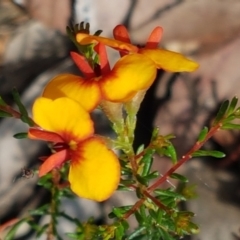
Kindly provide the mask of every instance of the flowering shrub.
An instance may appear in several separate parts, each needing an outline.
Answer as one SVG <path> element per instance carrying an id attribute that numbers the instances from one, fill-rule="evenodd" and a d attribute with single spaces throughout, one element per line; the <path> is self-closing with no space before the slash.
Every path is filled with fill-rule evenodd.
<path id="1" fill-rule="evenodd" d="M 8 222 L 3 228 L 11 226 L 5 238 L 7 240 L 13 239 L 19 226 L 26 221 L 35 232 L 37 237 L 47 233 L 47 239 L 62 239 L 57 230 L 58 218 L 63 217 L 75 224 L 76 228 L 75 232 L 66 234 L 69 239 L 169 239 L 173 239 L 198 232 L 198 226 L 192 222 L 193 212 L 183 211 L 179 208 L 180 201 L 186 201 L 194 195 L 192 187 L 186 185 L 187 178 L 175 172 L 180 166 L 193 157 L 198 156 L 204 156 L 225 157 L 222 152 L 200 150 L 204 143 L 219 129 L 240 129 L 239 125 L 231 122 L 240 116 L 240 108 L 236 108 L 237 104 L 237 97 L 233 98 L 231 102 L 225 100 L 209 130 L 206 126 L 200 133 L 197 141 L 185 155 L 178 159 L 175 149 L 171 141 L 173 135 L 162 136 L 156 127 L 153 132 L 148 146 L 140 145 L 135 152 L 133 148 L 134 134 L 137 119 L 136 115 L 146 92 L 155 80 L 157 69 L 161 69 L 172 72 L 192 72 L 198 68 L 198 64 L 186 58 L 181 54 L 157 48 L 162 35 L 162 27 L 156 27 L 150 35 L 144 47 L 132 45 L 126 28 L 120 24 L 113 31 L 114 39 L 99 36 L 100 32 L 90 35 L 89 26 L 82 23 L 66 30 L 69 36 L 76 46 L 79 52 L 70 52 L 72 59 L 83 75 L 61 74 L 49 81 L 40 97 L 33 102 L 32 119 L 21 102 L 17 91 L 13 89 L 13 97 L 19 109 L 15 110 L 0 98 L 0 111 L 1 117 L 13 117 L 21 120 L 29 125 L 28 133 L 15 134 L 16 139 L 27 137 L 34 140 L 42 140 L 50 143 L 52 154 L 46 157 L 40 157 L 42 163 L 37 171 L 39 178 L 39 184 L 49 190 L 52 195 L 50 203 L 34 210 L 30 211 L 26 217 Z M 113 219 L 112 224 L 104 225 L 95 225 L 93 218 L 86 222 L 81 222 L 60 210 L 61 198 L 80 197 L 100 202 L 109 198 L 116 191 L 134 191 L 138 199 L 135 204 L 126 206 L 114 206 L 108 217 Z M 97 108 L 107 116 L 116 135 L 114 139 L 94 134 L 93 122 L 89 114 Z M 151 169 L 155 154 L 168 157 L 172 163 L 172 167 L 162 175 Z M 106 51 L 106 47 L 110 47 L 120 52 L 120 57 L 111 69 Z M 185 183 L 185 187 L 181 189 L 169 188 L 160 188 L 169 178 L 173 178 Z M 42 226 L 37 225 L 32 216 L 50 215 L 50 222 Z M 128 218 L 133 214 L 138 222 L 138 227 L 129 231 Z"/>

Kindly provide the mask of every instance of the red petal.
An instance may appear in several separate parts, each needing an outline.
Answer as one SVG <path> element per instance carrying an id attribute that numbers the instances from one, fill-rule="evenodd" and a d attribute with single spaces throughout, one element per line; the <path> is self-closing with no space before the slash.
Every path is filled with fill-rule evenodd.
<path id="1" fill-rule="evenodd" d="M 128 32 L 128 31 L 124 25 L 117 25 L 113 30 L 113 34 L 115 39 L 121 41 L 128 43 L 131 43 L 130 38 Z"/>
<path id="2" fill-rule="evenodd" d="M 131 43 L 131 42 L 127 28 L 123 25 L 117 25 L 113 30 L 113 34 L 115 39 L 123 42 L 130 43 Z M 128 53 L 125 53 L 121 51 L 120 52 L 120 56 L 122 57 Z"/>
<path id="3" fill-rule="evenodd" d="M 151 33 L 147 41 L 145 48 L 151 49 L 155 49 L 157 48 L 159 43 L 161 40 L 163 32 L 163 28 L 161 27 L 156 27 Z"/>
<path id="4" fill-rule="evenodd" d="M 15 218 L 10 220 L 9 220 L 6 222 L 0 225 L 0 233 L 2 233 L 6 228 L 10 227 L 19 221 L 21 220 L 19 218 Z"/>
<path id="5" fill-rule="evenodd" d="M 103 75 L 109 72 L 110 72 L 110 67 L 109 63 L 106 49 L 104 44 L 101 43 L 97 44 L 94 48 L 94 49 L 99 55 L 100 64 L 101 68 L 101 74 Z"/>
<path id="6" fill-rule="evenodd" d="M 39 129 L 34 128 L 30 128 L 28 132 L 28 137 L 31 139 L 41 140 L 51 142 L 64 142 L 64 141 L 61 136 L 55 133 Z"/>
<path id="7" fill-rule="evenodd" d="M 70 52 L 71 57 L 74 62 L 78 67 L 84 75 L 87 78 L 91 78 L 95 77 L 95 76 L 94 72 L 89 64 L 86 60 L 85 57 L 82 56 L 75 52 Z"/>
<path id="8" fill-rule="evenodd" d="M 41 177 L 49 172 L 53 169 L 60 166 L 64 161 L 68 160 L 68 150 L 63 150 L 61 151 L 51 155 L 50 157 L 46 159 L 44 163 L 40 166 L 39 171 L 39 177 Z"/>

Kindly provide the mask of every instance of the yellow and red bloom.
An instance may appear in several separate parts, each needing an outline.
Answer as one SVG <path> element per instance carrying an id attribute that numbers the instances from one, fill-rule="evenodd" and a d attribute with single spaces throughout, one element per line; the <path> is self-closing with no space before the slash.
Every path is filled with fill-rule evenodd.
<path id="1" fill-rule="evenodd" d="M 156 68 L 161 69 L 172 72 L 192 72 L 198 68 L 198 64 L 193 61 L 188 59 L 182 55 L 178 53 L 162 49 L 157 48 L 162 36 L 163 29 L 161 27 L 157 27 L 153 30 L 148 39 L 145 47 L 139 47 L 132 45 L 129 36 L 127 29 L 123 25 L 119 25 L 114 28 L 113 32 L 115 39 L 110 39 L 98 36 L 94 36 L 84 33 L 77 33 L 76 39 L 80 44 L 84 45 L 92 43 L 102 43 L 106 45 L 115 49 L 119 50 L 122 56 L 129 54 L 138 54 L 138 57 L 142 59 L 147 58 L 151 59 L 153 64 Z"/>
<path id="2" fill-rule="evenodd" d="M 198 67 L 197 63 L 186 58 L 181 54 L 162 49 L 156 48 L 162 36 L 162 28 L 158 27 L 153 30 L 144 48 L 140 48 L 131 44 L 126 28 L 121 24 L 114 29 L 114 35 L 116 39 L 112 39 L 90 35 L 86 33 L 77 33 L 76 38 L 80 45 L 84 45 L 95 44 L 94 49 L 99 58 L 99 62 L 90 66 L 88 61 L 85 57 L 75 53 L 71 53 L 72 59 L 80 69 L 84 75 L 84 77 L 71 74 L 62 74 L 57 76 L 50 81 L 44 89 L 43 96 L 51 99 L 55 99 L 61 97 L 68 97 L 78 102 L 88 111 L 94 110 L 102 100 L 121 103 L 129 102 L 139 91 L 146 90 L 151 86 L 156 77 L 157 69 L 163 69 L 167 71 L 176 72 L 188 71 L 189 72 L 193 71 Z M 106 52 L 105 45 L 111 47 L 120 51 L 122 57 L 118 60 L 112 69 L 110 68 Z"/>
<path id="3" fill-rule="evenodd" d="M 47 98 L 41 97 L 34 102 L 33 109 L 33 119 L 40 128 L 30 128 L 28 134 L 29 138 L 47 141 L 53 144 L 54 153 L 46 159 L 40 167 L 39 172 L 40 177 L 46 174 L 55 168 L 61 167 L 66 161 L 70 161 L 69 175 L 68 177 L 72 191 L 81 197 L 98 201 L 102 201 L 110 197 L 117 188 L 120 178 L 120 167 L 118 159 L 112 150 L 108 149 L 103 139 L 94 135 L 94 130 L 93 123 L 88 112 L 84 109 L 75 101 L 65 97 L 52 100 Z"/>
<path id="4" fill-rule="evenodd" d="M 44 89 L 43 96 L 47 98 L 54 99 L 61 97 L 68 97 L 80 103 L 85 110 L 90 111 L 96 108 L 99 103 L 103 100 L 114 102 L 126 102 L 132 99 L 133 96 L 139 91 L 148 88 L 153 82 L 156 76 L 156 72 L 155 67 L 149 58 L 140 58 L 137 54 L 124 56 L 116 62 L 112 70 L 110 68 L 105 47 L 101 42 L 94 47 L 99 57 L 99 64 L 92 68 L 84 57 L 76 53 L 71 53 L 72 58 L 84 75 L 84 77 L 71 74 L 61 74 L 51 80 Z"/>

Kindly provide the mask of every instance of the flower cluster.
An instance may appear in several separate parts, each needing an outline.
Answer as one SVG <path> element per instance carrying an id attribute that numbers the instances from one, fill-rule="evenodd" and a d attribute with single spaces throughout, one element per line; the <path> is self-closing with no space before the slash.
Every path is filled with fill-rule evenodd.
<path id="1" fill-rule="evenodd" d="M 121 170 L 119 160 L 112 147 L 107 143 L 105 138 L 94 134 L 94 126 L 89 113 L 98 107 L 102 107 L 113 123 L 118 120 L 118 116 L 112 109 L 117 107 L 118 113 L 123 111 L 123 107 L 134 101 L 138 101 L 137 106 L 141 104 L 142 98 L 135 98 L 140 93 L 145 93 L 155 80 L 157 69 L 161 69 L 172 72 L 193 71 L 199 67 L 197 63 L 184 57 L 179 53 L 157 48 L 162 36 L 162 27 L 157 27 L 152 31 L 144 47 L 139 47 L 132 44 L 127 31 L 123 25 L 118 25 L 113 31 L 114 39 L 107 38 L 95 35 L 91 35 L 84 29 L 74 32 L 74 40 L 80 52 L 71 52 L 72 59 L 80 70 L 83 76 L 70 74 L 61 74 L 52 79 L 46 86 L 41 97 L 34 102 L 33 109 L 33 119 L 36 125 L 29 129 L 28 136 L 32 139 L 43 140 L 52 143 L 52 155 L 45 159 L 39 170 L 40 177 L 57 168 L 61 168 L 66 161 L 70 163 L 68 178 L 72 191 L 81 197 L 98 201 L 102 201 L 110 197 L 117 188 L 119 183 Z M 120 58 L 111 69 L 106 50 L 106 46 L 120 52 Z M 134 113 L 136 114 L 138 107 Z"/>

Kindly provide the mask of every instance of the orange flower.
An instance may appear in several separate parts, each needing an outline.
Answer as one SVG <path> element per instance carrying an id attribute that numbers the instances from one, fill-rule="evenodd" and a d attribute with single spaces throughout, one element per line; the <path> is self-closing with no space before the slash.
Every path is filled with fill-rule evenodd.
<path id="1" fill-rule="evenodd" d="M 99 64 L 95 64 L 93 68 L 92 68 L 84 57 L 72 52 L 71 56 L 73 60 L 83 73 L 84 77 L 77 76 L 72 74 L 61 74 L 51 80 L 44 89 L 43 97 L 54 99 L 61 97 L 68 97 L 80 103 L 82 107 L 88 111 L 95 109 L 102 99 L 113 102 L 126 102 L 132 99 L 133 97 L 138 91 L 149 88 L 156 76 L 156 69 L 149 58 L 141 58 L 139 54 L 129 55 L 125 56 L 118 60 L 112 70 L 110 68 L 105 47 L 102 43 L 95 45 L 95 50 L 99 56 Z"/>
<path id="2" fill-rule="evenodd" d="M 34 102 L 33 109 L 33 119 L 41 128 L 30 128 L 28 134 L 29 138 L 47 141 L 53 143 L 53 150 L 56 152 L 49 156 L 40 167 L 39 172 L 40 177 L 51 171 L 53 169 L 62 166 L 66 161 L 70 161 L 69 180 L 72 191 L 81 197 L 98 201 L 103 201 L 111 196 L 118 186 L 120 178 L 120 167 L 118 159 L 114 152 L 107 148 L 104 142 L 101 138 L 94 135 L 93 123 L 88 112 L 81 107 L 77 102 L 68 98 L 60 98 L 53 100 L 41 97 Z"/>
<path id="3" fill-rule="evenodd" d="M 191 72 L 198 68 L 198 64 L 195 62 L 186 58 L 182 55 L 178 53 L 162 49 L 157 48 L 162 36 L 163 29 L 161 27 L 157 27 L 152 31 L 144 48 L 140 48 L 133 45 L 132 46 L 127 29 L 123 25 L 119 25 L 114 28 L 113 32 L 115 39 L 110 39 L 98 36 L 94 36 L 84 33 L 77 33 L 76 39 L 79 44 L 84 45 L 94 43 L 102 43 L 106 45 L 115 49 L 119 50 L 122 56 L 129 54 L 138 54 L 140 58 L 144 59 L 147 58 L 152 60 L 152 64 L 157 68 L 172 72 L 184 72 L 182 71 Z"/>

